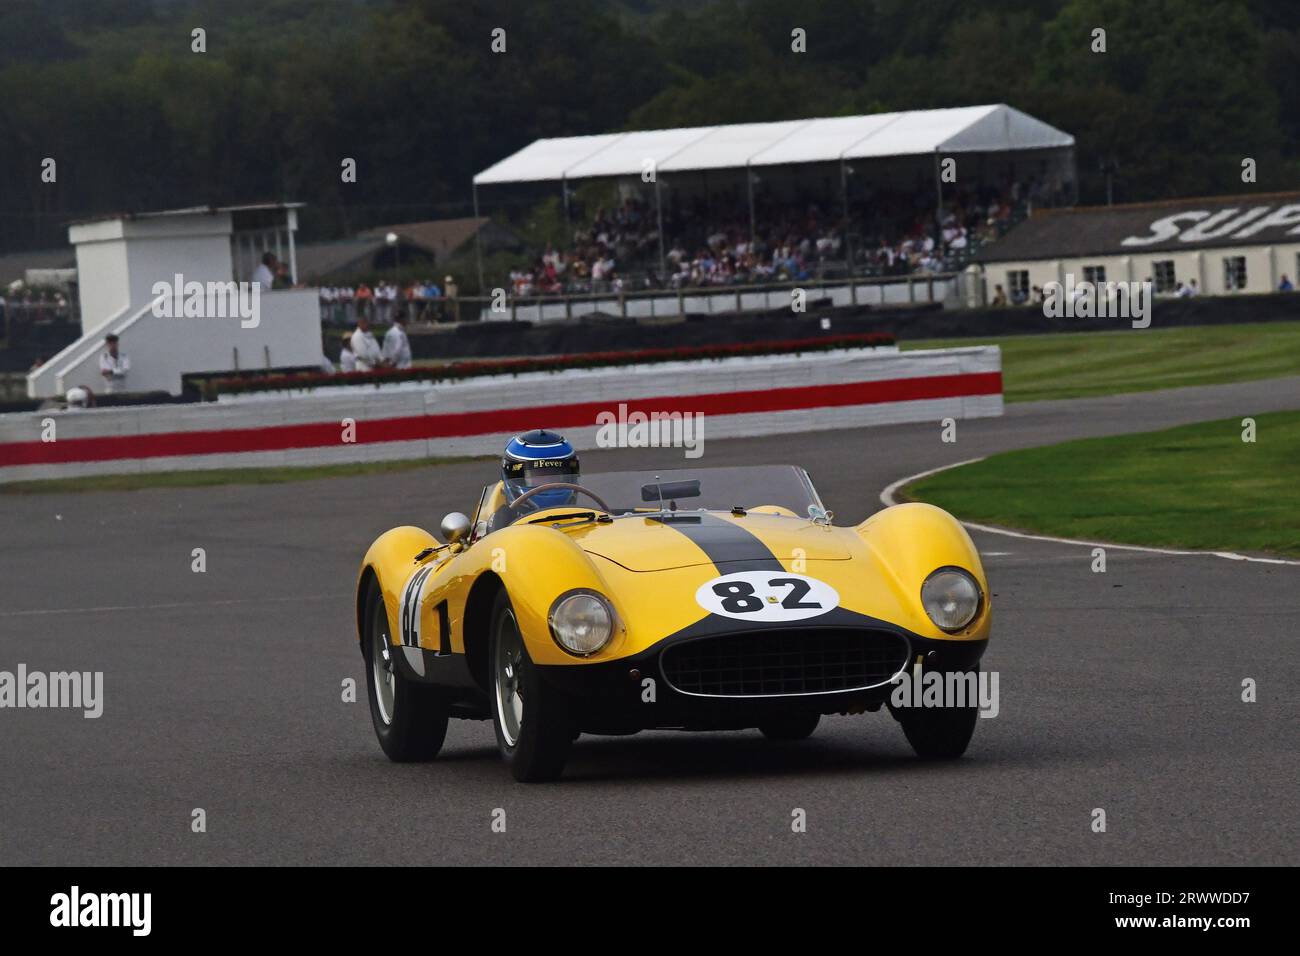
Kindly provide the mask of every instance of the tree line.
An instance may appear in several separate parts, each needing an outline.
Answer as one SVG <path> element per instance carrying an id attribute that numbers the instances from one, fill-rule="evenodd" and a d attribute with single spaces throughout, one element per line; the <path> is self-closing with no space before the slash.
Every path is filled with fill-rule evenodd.
<path id="1" fill-rule="evenodd" d="M 121 211 L 279 198 L 307 202 L 302 233 L 314 239 L 346 234 L 369 225 L 468 214 L 471 175 L 537 138 L 640 128 L 756 121 L 1006 102 L 1076 136 L 1081 204 L 1105 201 L 1105 168 L 1112 170 L 1115 201 L 1300 188 L 1300 32 L 1290 4 L 1281 0 L 903 0 L 696 0 L 530 0 L 496 5 L 436 0 L 7 0 L 0 7 L 0 251 L 63 245 L 67 220 Z M 1255 160 L 1256 182 L 1242 182 L 1244 159 Z M 356 160 L 356 182 L 344 182 L 343 159 Z M 795 30 L 804 32 L 806 52 L 793 51 Z"/>

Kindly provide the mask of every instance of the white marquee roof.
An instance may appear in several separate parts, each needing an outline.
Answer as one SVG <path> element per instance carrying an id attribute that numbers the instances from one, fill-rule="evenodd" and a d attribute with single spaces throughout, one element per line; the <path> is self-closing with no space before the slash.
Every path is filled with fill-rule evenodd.
<path id="1" fill-rule="evenodd" d="M 1074 146 L 1073 137 L 1010 106 L 995 105 L 776 122 L 642 131 L 538 140 L 474 176 L 475 185 L 639 175 L 648 162 L 660 172 L 722 169 L 940 153 L 1007 151 Z"/>

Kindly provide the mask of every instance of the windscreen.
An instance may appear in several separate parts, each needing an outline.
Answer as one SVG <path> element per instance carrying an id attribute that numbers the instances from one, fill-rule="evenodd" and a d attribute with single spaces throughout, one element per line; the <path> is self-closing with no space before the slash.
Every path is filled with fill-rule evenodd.
<path id="1" fill-rule="evenodd" d="M 810 507 L 822 508 L 822 504 L 805 471 L 795 466 L 776 465 L 710 468 L 692 468 L 650 471 L 635 471 L 583 474 L 575 481 L 603 499 L 616 513 L 640 510 L 659 510 L 660 504 L 655 489 L 663 489 L 663 507 L 674 501 L 678 510 L 728 510 L 737 506 L 748 509 L 766 505 L 782 506 L 801 516 L 808 515 Z M 585 506 L 593 503 L 579 494 L 575 504 Z"/>

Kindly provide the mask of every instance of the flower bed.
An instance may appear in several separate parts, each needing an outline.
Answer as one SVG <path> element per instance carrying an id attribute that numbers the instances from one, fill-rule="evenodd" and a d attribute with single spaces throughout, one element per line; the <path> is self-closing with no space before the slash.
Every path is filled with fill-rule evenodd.
<path id="1" fill-rule="evenodd" d="M 861 334 L 735 344 L 581 353 L 565 356 L 466 361 L 401 370 L 386 369 L 364 372 L 331 374 L 320 372 L 254 377 L 211 379 L 202 384 L 204 398 L 213 401 L 217 396 L 258 392 L 312 389 L 322 387 L 376 385 L 409 382 L 447 382 L 485 376 L 611 367 L 694 360 L 719 360 L 727 358 L 884 347 L 895 345 L 895 337 L 887 333 Z"/>

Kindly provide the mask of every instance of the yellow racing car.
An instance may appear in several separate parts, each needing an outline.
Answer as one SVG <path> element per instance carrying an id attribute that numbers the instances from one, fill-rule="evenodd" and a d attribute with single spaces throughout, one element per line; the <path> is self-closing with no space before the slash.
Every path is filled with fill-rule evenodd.
<path id="1" fill-rule="evenodd" d="M 810 736 L 824 714 L 873 712 L 888 704 L 919 757 L 954 758 L 966 751 L 978 706 L 896 707 L 890 698 L 897 680 L 977 671 L 990 631 L 989 591 L 979 556 L 964 528 L 945 511 L 919 502 L 886 508 L 854 527 L 836 527 L 804 470 L 790 465 L 584 474 L 567 442 L 550 432 L 532 432 L 510 443 L 501 480 L 485 488 L 471 518 L 454 512 L 441 522 L 442 543 L 420 527 L 397 527 L 379 537 L 364 556 L 357 585 L 356 618 L 374 728 L 384 752 L 395 761 L 431 759 L 440 752 L 449 718 L 492 719 L 500 752 L 519 781 L 556 779 L 579 734 L 625 734 L 653 728 L 712 730 L 756 728 L 776 741 Z"/>

